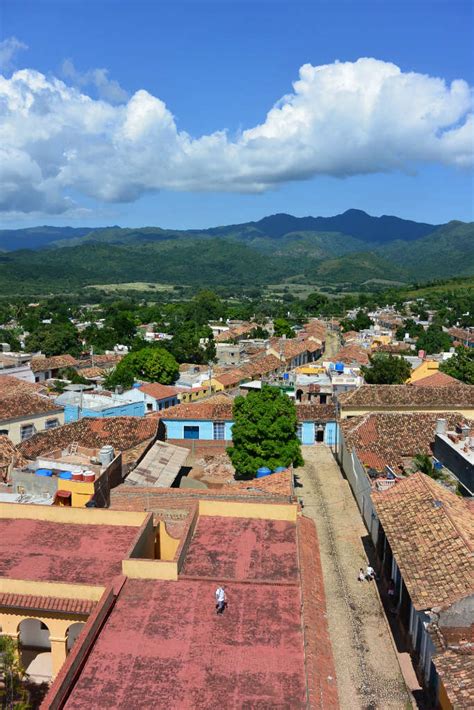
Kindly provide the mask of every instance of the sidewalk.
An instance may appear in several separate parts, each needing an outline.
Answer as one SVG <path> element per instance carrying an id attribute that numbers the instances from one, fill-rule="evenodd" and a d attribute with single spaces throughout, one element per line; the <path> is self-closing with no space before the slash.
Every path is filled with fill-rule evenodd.
<path id="1" fill-rule="evenodd" d="M 357 581 L 358 569 L 367 565 L 367 558 L 364 547 L 364 537 L 367 544 L 367 532 L 348 484 L 342 476 L 329 448 L 324 446 L 303 447 L 304 467 L 295 471 L 301 485 L 295 491 L 304 504 L 303 513 L 314 520 L 317 526 L 327 603 L 329 631 L 334 655 L 340 703 L 342 708 L 366 710 L 405 710 L 413 706 L 411 694 L 407 691 L 376 588 L 375 583 Z"/>

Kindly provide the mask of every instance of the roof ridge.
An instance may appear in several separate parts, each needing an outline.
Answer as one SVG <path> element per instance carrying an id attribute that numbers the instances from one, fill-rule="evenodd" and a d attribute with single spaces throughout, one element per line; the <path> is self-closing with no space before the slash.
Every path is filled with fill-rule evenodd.
<path id="1" fill-rule="evenodd" d="M 439 484 L 421 471 L 419 471 L 412 475 L 418 476 L 418 480 L 422 482 L 426 489 L 428 489 L 431 493 L 436 494 L 436 491 L 432 488 L 437 485 L 441 490 L 443 494 L 451 495 L 457 498 L 456 494 L 452 493 L 448 489 L 444 488 Z M 448 507 L 443 504 L 441 508 L 458 534 L 463 540 L 471 552 L 474 549 L 472 541 L 466 536 L 464 531 L 460 529 L 453 517 Z M 470 515 L 472 515 L 470 509 L 466 506 L 466 512 Z M 453 499 L 453 502 L 458 502 Z"/>

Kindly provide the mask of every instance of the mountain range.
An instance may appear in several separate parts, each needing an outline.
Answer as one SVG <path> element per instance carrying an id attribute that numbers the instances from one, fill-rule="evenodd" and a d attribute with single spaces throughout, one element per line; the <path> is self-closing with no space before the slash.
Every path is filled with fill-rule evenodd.
<path id="1" fill-rule="evenodd" d="M 0 230 L 0 293 L 16 292 L 33 293 L 54 292 L 96 284 L 126 283 L 135 281 L 198 285 L 262 285 L 289 279 L 314 284 L 360 284 L 373 280 L 409 283 L 474 274 L 474 224 L 455 221 L 442 225 L 422 223 L 391 216 L 373 217 L 360 210 L 352 209 L 333 217 L 297 217 L 287 214 L 272 215 L 256 221 L 197 230 L 173 230 L 156 227 L 135 228 L 107 227 L 103 228 L 39 227 L 15 230 Z"/>

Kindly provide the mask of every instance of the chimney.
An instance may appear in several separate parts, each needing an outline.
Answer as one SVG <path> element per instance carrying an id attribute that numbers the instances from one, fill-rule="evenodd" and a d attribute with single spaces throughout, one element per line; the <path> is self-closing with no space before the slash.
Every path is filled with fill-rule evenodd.
<path id="1" fill-rule="evenodd" d="M 462 424 L 460 428 L 461 430 L 461 435 L 463 440 L 469 437 L 471 427 L 465 423 L 463 424 Z"/>
<path id="2" fill-rule="evenodd" d="M 447 434 L 446 433 L 447 427 L 447 423 L 446 419 L 440 418 L 436 420 L 436 434 L 443 435 Z"/>

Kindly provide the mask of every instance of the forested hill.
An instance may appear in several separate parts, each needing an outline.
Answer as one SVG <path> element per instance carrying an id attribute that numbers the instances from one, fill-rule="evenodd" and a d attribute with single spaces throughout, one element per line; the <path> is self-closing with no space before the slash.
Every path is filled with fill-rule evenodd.
<path id="1" fill-rule="evenodd" d="M 281 240 L 295 234 L 319 235 L 324 234 L 338 234 L 367 245 L 383 245 L 396 240 L 411 241 L 424 237 L 434 231 L 439 225 L 421 223 L 392 216 L 373 217 L 360 210 L 350 209 L 342 214 L 331 217 L 297 217 L 287 214 L 275 214 L 257 221 L 198 230 L 172 230 L 159 227 L 129 228 L 121 228 L 117 226 L 95 229 L 88 228 L 54 227 L 45 226 L 14 230 L 0 230 L 0 250 L 9 251 L 21 249 L 39 249 L 48 247 L 76 246 L 88 241 L 94 241 L 110 243 L 128 243 L 134 241 L 159 241 L 182 238 L 231 237 L 241 241 L 266 240 Z"/>
<path id="2" fill-rule="evenodd" d="M 343 222 L 356 211 L 351 210 L 338 218 L 295 218 L 288 215 L 276 215 L 257 222 L 200 231 L 176 231 L 157 228 L 127 229 L 112 227 L 72 236 L 67 232 L 66 239 L 50 242 L 46 248 L 4 252 L 0 256 L 0 296 L 11 293 L 38 294 L 64 292 L 90 285 L 142 282 L 199 286 L 248 286 L 280 283 L 289 279 L 301 283 L 357 286 L 371 281 L 421 283 L 439 279 L 474 275 L 474 223 L 452 222 L 438 227 L 391 218 L 373 218 L 358 212 L 358 231 L 354 234 L 329 229 L 345 229 Z M 309 231 L 306 220 L 325 219 L 326 231 Z M 375 223 L 381 227 L 379 232 L 373 232 Z M 339 220 L 328 225 L 327 220 Z"/>

